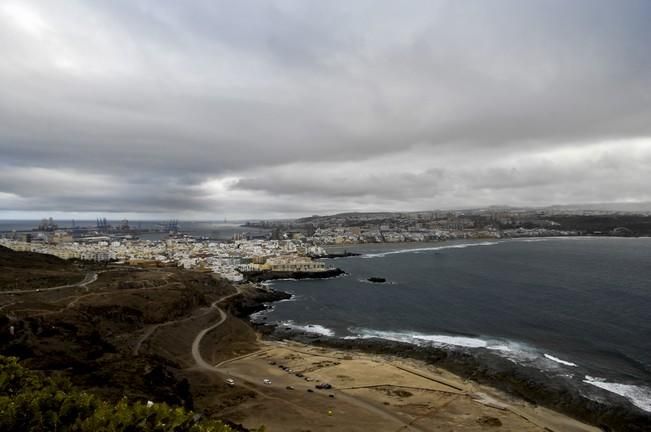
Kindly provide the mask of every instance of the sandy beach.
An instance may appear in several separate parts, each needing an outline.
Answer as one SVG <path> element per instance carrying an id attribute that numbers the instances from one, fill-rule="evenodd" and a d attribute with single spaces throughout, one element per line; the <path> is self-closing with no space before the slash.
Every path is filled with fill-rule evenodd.
<path id="1" fill-rule="evenodd" d="M 234 379 L 235 387 L 240 386 L 256 393 L 256 397 L 230 408 L 224 415 L 248 428 L 254 428 L 264 425 L 268 431 L 310 431 L 333 430 L 358 431 L 473 431 L 477 430 L 595 432 L 600 430 L 552 411 L 526 403 L 494 390 L 463 379 L 450 373 L 418 361 L 310 346 L 294 342 L 277 342 L 261 341 L 259 351 L 216 364 L 225 379 Z M 333 389 L 317 389 L 315 385 L 329 383 Z M 266 378 L 271 384 L 264 384 Z"/>

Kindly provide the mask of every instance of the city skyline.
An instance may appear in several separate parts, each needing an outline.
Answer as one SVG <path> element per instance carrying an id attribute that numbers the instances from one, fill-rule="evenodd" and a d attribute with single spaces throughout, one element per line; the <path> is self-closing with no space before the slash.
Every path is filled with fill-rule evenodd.
<path id="1" fill-rule="evenodd" d="M 494 205 L 536 206 L 602 203 L 651 203 L 651 194 L 645 180 L 651 177 L 651 28 L 651 4 L 644 2 L 578 1 L 420 2 L 183 2 L 85 2 L 5 1 L 0 6 L 0 219 L 93 219 L 98 216 L 148 220 L 174 218 L 192 220 L 286 218 L 351 211 L 401 211 L 482 207 Z"/>

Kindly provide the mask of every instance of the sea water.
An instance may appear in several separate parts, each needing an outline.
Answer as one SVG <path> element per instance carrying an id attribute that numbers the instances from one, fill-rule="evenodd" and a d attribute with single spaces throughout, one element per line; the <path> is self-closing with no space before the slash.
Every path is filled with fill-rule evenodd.
<path id="1" fill-rule="evenodd" d="M 274 282 L 274 288 L 294 293 L 293 301 L 275 304 L 265 320 L 316 334 L 344 338 L 368 339 L 376 338 L 421 345 L 470 350 L 488 350 L 525 367 L 532 367 L 621 395 L 639 408 L 651 412 L 651 238 L 598 238 L 582 237 L 539 239 L 468 241 L 428 244 L 394 245 L 368 245 L 346 248 L 363 256 L 327 260 L 328 264 L 342 268 L 349 275 L 333 279 Z M 371 276 L 386 278 L 388 283 L 376 284 L 366 281 Z"/>

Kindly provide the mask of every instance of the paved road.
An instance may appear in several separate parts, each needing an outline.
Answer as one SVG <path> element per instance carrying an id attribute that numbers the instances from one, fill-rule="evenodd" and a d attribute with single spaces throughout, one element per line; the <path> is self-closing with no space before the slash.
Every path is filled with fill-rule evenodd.
<path id="1" fill-rule="evenodd" d="M 80 287 L 84 287 L 87 285 L 96 281 L 98 277 L 98 274 L 94 272 L 87 272 L 83 280 L 77 283 L 46 288 L 20 290 L 4 291 L 0 291 L 0 295 L 5 294 L 5 295 L 14 294 L 20 294 L 40 292 L 44 292 L 53 291 L 70 288 Z"/>

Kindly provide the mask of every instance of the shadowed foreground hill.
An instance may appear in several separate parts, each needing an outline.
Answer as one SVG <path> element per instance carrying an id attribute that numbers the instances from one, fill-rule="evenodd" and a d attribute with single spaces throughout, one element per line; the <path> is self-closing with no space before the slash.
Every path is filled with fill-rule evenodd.
<path id="1" fill-rule="evenodd" d="M 73 400 L 67 400 L 68 390 L 61 392 L 51 390 L 51 382 L 20 399 L 8 393 L 0 395 L 6 405 L 0 406 L 0 414 L 15 412 L 16 418 L 9 424 L 0 423 L 0 430 L 153 431 L 218 431 L 230 429 L 182 428 L 149 428 L 149 419 L 179 412 L 176 408 L 157 414 L 142 403 L 152 400 L 155 407 L 166 406 L 201 412 L 207 418 L 228 423 L 222 414 L 223 409 L 252 396 L 247 389 L 228 385 L 220 375 L 203 373 L 193 370 L 192 345 L 194 337 L 221 316 L 213 305 L 218 299 L 237 293 L 236 288 L 226 281 L 209 273 L 190 271 L 173 267 L 149 268 L 115 265 L 104 266 L 94 272 L 90 263 L 73 263 L 46 255 L 1 249 L 0 274 L 11 274 L 10 279 L 31 279 L 29 283 L 22 281 L 23 292 L 14 292 L 13 288 L 0 290 L 0 356 L 17 357 L 24 368 L 43 372 L 49 377 L 65 377 L 77 392 Z M 251 352 L 255 340 L 253 330 L 237 318 L 232 318 L 205 339 L 204 346 L 210 349 L 210 362 Z M 93 399 L 93 407 L 109 417 L 138 416 L 138 427 L 129 428 L 94 422 L 95 427 L 69 429 L 40 422 L 60 416 L 78 415 L 77 404 L 85 398 Z M 62 284 L 58 276 L 73 276 L 73 284 L 52 290 L 45 289 Z M 97 276 L 83 285 L 78 284 L 85 274 Z M 59 396 L 68 401 L 63 405 L 51 406 L 45 401 L 60 404 Z M 37 402 L 41 390 L 46 392 L 42 402 Z M 85 424 L 96 420 L 78 420 Z M 0 375 L 0 388 L 5 378 Z"/>
<path id="2" fill-rule="evenodd" d="M 172 408 L 165 404 L 157 404 L 129 403 L 124 399 L 114 404 L 106 402 L 91 394 L 78 390 L 67 379 L 56 377 L 45 377 L 18 364 L 16 358 L 0 356 L 0 430 L 8 432 L 29 431 L 75 431 L 82 432 L 109 431 L 158 432 L 230 432 L 232 429 L 218 421 L 203 419 L 199 416 L 182 408 Z"/>
<path id="3" fill-rule="evenodd" d="M 33 289 L 63 285 L 80 281 L 83 277 L 83 272 L 73 263 L 51 255 L 28 252 L 17 252 L 0 245 L 0 290 Z"/>

